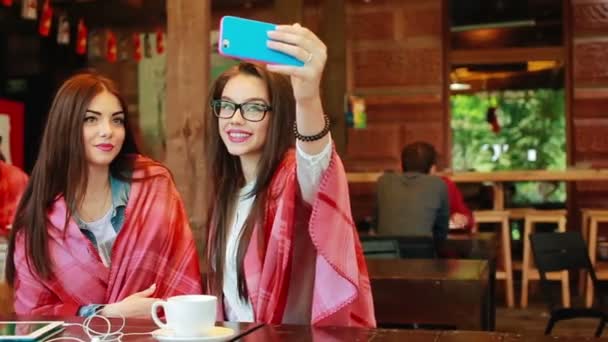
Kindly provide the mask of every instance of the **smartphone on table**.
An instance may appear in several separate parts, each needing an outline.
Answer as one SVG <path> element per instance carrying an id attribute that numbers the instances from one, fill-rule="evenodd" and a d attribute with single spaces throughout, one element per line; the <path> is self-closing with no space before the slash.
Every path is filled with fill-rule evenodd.
<path id="1" fill-rule="evenodd" d="M 63 321 L 0 321 L 0 341 L 19 341 L 26 342 L 43 341 L 63 331 Z"/>
<path id="2" fill-rule="evenodd" d="M 304 65 L 304 62 L 292 56 L 279 51 L 273 50 L 267 47 L 268 37 L 266 32 L 275 30 L 276 24 L 264 22 L 232 16 L 223 16 L 220 22 L 220 29 L 218 43 L 218 50 L 221 55 L 229 57 L 258 62 L 263 62 L 269 64 L 276 64 L 298 66 Z"/>

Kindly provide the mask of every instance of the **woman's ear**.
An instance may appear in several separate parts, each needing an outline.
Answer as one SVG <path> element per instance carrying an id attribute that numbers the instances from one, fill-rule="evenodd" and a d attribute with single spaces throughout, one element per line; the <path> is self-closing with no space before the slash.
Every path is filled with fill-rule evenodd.
<path id="1" fill-rule="evenodd" d="M 434 164 L 433 164 L 430 169 L 430 172 L 428 173 L 432 174 L 436 174 L 437 172 L 437 166 Z"/>

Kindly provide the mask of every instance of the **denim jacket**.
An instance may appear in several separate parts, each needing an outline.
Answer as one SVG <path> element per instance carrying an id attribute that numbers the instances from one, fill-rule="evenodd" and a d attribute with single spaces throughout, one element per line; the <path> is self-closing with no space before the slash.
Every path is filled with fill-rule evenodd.
<path id="1" fill-rule="evenodd" d="M 117 234 L 120 232 L 125 220 L 125 212 L 131 188 L 131 184 L 129 182 L 121 180 L 110 175 L 110 182 L 112 198 L 112 211 L 111 224 Z M 78 315 L 82 317 L 87 317 L 92 315 L 99 311 L 103 306 L 103 304 L 91 304 L 80 307 Z M 77 218 L 75 219 L 82 233 L 90 240 L 93 245 L 97 248 L 97 242 L 93 233 L 86 229 L 84 222 Z"/>

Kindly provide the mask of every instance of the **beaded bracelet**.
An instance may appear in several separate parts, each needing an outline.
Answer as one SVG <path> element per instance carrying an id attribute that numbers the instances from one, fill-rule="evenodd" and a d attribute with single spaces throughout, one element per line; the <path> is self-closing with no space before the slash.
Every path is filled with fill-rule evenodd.
<path id="1" fill-rule="evenodd" d="M 300 134 L 297 129 L 297 124 L 294 120 L 293 130 L 295 138 L 301 141 L 310 142 L 322 139 L 325 135 L 327 135 L 330 130 L 330 120 L 328 116 L 324 114 L 325 125 L 323 129 L 317 134 L 310 136 L 305 136 Z"/>

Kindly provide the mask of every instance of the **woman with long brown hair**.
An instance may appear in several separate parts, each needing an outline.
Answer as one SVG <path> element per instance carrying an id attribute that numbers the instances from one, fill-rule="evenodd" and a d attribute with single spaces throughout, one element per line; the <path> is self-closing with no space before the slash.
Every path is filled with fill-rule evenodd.
<path id="1" fill-rule="evenodd" d="M 181 294 L 201 292 L 200 275 L 194 242 L 183 205 L 169 172 L 164 166 L 138 154 L 129 123 L 126 105 L 112 81 L 95 73 L 86 72 L 73 76 L 60 87 L 51 106 L 38 157 L 27 187 L 17 210 L 10 238 L 6 274 L 8 282 L 15 288 L 15 311 L 20 314 L 67 315 L 100 313 L 109 316 L 148 316 L 154 299 Z"/>
<path id="2" fill-rule="evenodd" d="M 219 76 L 212 85 L 209 112 L 206 117 L 206 163 L 212 184 L 208 199 L 210 220 L 207 253 L 208 274 L 207 291 L 219 297 L 218 304 L 219 317 L 233 321 L 248 321 L 329 325 L 375 326 L 370 286 L 365 263 L 351 215 L 345 172 L 341 162 L 333 147 L 329 133 L 329 119 L 324 115 L 319 93 L 319 84 L 327 57 L 325 45 L 309 30 L 297 24 L 277 26 L 277 30 L 269 32 L 269 47 L 293 56 L 304 62 L 302 67 L 241 63 Z"/>

